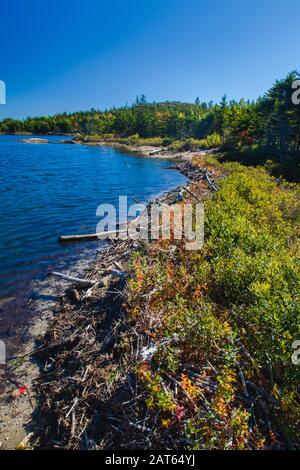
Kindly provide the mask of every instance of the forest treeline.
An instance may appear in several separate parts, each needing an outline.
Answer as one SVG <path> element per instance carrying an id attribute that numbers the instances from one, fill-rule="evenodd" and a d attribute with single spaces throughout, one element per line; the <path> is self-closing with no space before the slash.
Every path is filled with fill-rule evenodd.
<path id="1" fill-rule="evenodd" d="M 259 163 L 270 160 L 291 166 L 292 171 L 299 170 L 300 138 L 300 106 L 293 103 L 292 96 L 298 93 L 292 85 L 299 77 L 299 72 L 294 71 L 288 74 L 286 78 L 277 81 L 262 97 L 255 101 L 230 101 L 224 96 L 219 104 L 201 102 L 197 97 L 194 103 L 183 103 L 175 101 L 156 103 L 148 103 L 144 94 L 138 97 L 133 105 L 101 111 L 94 109 L 85 112 L 65 113 L 51 116 L 31 117 L 21 120 L 7 118 L 0 121 L 0 132 L 8 134 L 27 133 L 44 135 L 53 134 L 79 133 L 83 135 L 100 136 L 105 139 L 114 138 L 126 138 L 133 142 L 142 139 L 154 139 L 153 143 L 159 145 L 170 145 L 174 141 L 180 141 L 183 148 L 187 149 L 220 146 L 234 153 L 234 160 L 239 156 L 244 163 Z"/>

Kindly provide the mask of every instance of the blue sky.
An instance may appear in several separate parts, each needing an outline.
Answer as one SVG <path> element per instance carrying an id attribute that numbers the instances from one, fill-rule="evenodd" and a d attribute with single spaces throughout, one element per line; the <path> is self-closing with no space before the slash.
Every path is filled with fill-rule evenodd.
<path id="1" fill-rule="evenodd" d="M 138 94 L 145 93 L 148 99 L 158 101 L 172 99 L 193 102 L 196 96 L 205 101 L 219 101 L 223 94 L 236 99 L 244 98 L 255 99 L 265 91 L 276 78 L 281 78 L 294 69 L 299 69 L 300 45 L 300 0 L 112 0 L 52 0 L 48 2 L 44 0 L 1 0 L 1 22 L 0 33 L 1 47 L 0 78 L 7 83 L 7 105 L 0 105 L 0 118 L 7 116 L 22 117 L 88 109 L 92 107 L 103 109 L 115 105 L 131 104 Z"/>

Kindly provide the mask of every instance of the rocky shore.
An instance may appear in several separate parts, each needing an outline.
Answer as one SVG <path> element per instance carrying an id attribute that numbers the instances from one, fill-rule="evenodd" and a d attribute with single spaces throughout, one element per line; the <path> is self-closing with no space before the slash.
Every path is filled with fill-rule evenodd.
<path id="1" fill-rule="evenodd" d="M 158 159 L 173 160 L 180 162 L 190 162 L 196 156 L 203 156 L 217 152 L 220 149 L 200 150 L 202 149 L 195 150 L 181 151 L 171 150 L 167 147 L 158 147 L 151 145 L 143 145 L 125 144 L 120 141 L 114 141 L 104 140 L 94 141 L 88 140 L 79 135 L 74 136 L 60 141 L 52 142 L 46 138 L 32 137 L 22 139 L 19 141 L 28 144 L 44 144 L 49 143 L 56 144 L 79 145 L 90 146 L 95 147 L 108 146 L 116 148 L 120 150 L 134 154 L 137 156 L 141 156 Z"/>
<path id="2" fill-rule="evenodd" d="M 50 307 L 31 328 L 31 341 L 9 362 L 10 370 L 7 380 L 8 385 L 0 410 L 0 446 L 4 448 L 93 448 L 93 444 L 89 440 L 87 432 L 93 421 L 100 419 L 100 414 L 105 414 L 105 409 L 89 411 L 86 407 L 84 398 L 87 394 L 90 399 L 96 392 L 99 375 L 113 373 L 115 362 L 119 360 L 118 345 L 122 331 L 128 327 L 122 306 L 126 295 L 126 286 L 130 269 L 128 265 L 133 253 L 144 248 L 144 242 L 131 240 L 115 240 L 108 247 L 84 273 L 84 279 L 99 279 L 100 282 L 87 290 L 74 285 L 67 288 L 54 308 Z M 181 161 L 173 166 L 184 174 L 192 182 L 200 181 L 209 191 L 213 175 L 203 168 L 195 167 L 188 161 Z M 174 189 L 158 198 L 156 203 L 174 204 L 183 191 L 190 190 L 188 185 Z M 56 443 L 58 430 L 57 425 L 67 429 L 64 439 Z M 116 406 L 115 402 L 108 400 L 104 408 Z M 109 390 L 101 390 L 101 395 L 109 397 Z M 129 398 L 132 385 L 128 376 L 129 386 Z M 193 157 L 189 151 L 189 160 Z M 78 384 L 82 385 L 79 393 Z M 102 448 L 107 448 L 107 442 Z"/>

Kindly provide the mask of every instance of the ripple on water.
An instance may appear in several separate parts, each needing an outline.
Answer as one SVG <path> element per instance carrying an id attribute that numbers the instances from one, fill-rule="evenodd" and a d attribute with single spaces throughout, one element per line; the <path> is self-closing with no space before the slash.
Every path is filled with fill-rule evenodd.
<path id="1" fill-rule="evenodd" d="M 168 169 L 169 162 L 164 160 L 154 160 L 124 153 L 110 147 L 88 147 L 82 146 L 24 144 L 16 141 L 21 137 L 7 136 L 0 136 L 0 200 L 1 214 L 0 237 L 1 241 L 0 260 L 0 299 L 12 295 L 27 285 L 34 279 L 43 279 L 49 270 L 60 266 L 65 269 L 80 258 L 87 246 L 86 244 L 61 246 L 56 239 L 63 234 L 75 234 L 95 231 L 98 220 L 96 216 L 96 207 L 103 203 L 117 204 L 119 195 L 132 195 L 143 201 L 148 201 L 156 195 L 184 182 L 185 178 L 178 172 Z M 52 142 L 63 140 L 58 136 L 50 136 Z M 92 252 L 96 246 L 88 244 Z"/>

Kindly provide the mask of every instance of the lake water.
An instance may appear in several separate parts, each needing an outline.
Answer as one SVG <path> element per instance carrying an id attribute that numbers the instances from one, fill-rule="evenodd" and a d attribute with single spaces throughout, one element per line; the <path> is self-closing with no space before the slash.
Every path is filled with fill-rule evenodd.
<path id="1" fill-rule="evenodd" d="M 16 141 L 22 137 L 0 135 L 0 201 L 1 213 L 0 236 L 0 298 L 12 295 L 32 280 L 42 278 L 51 269 L 66 267 L 72 262 L 85 254 L 85 250 L 93 250 L 102 242 L 60 245 L 57 240 L 60 235 L 91 233 L 95 232 L 97 223 L 96 210 L 97 206 L 103 203 L 117 204 L 119 195 L 134 196 L 145 203 L 155 196 L 183 183 L 185 179 L 179 172 L 169 169 L 170 162 L 165 160 L 157 160 L 130 155 L 109 147 L 92 147 L 68 144 L 61 145 L 56 143 L 64 138 L 60 136 L 50 136 L 51 144 L 27 144 Z"/>

